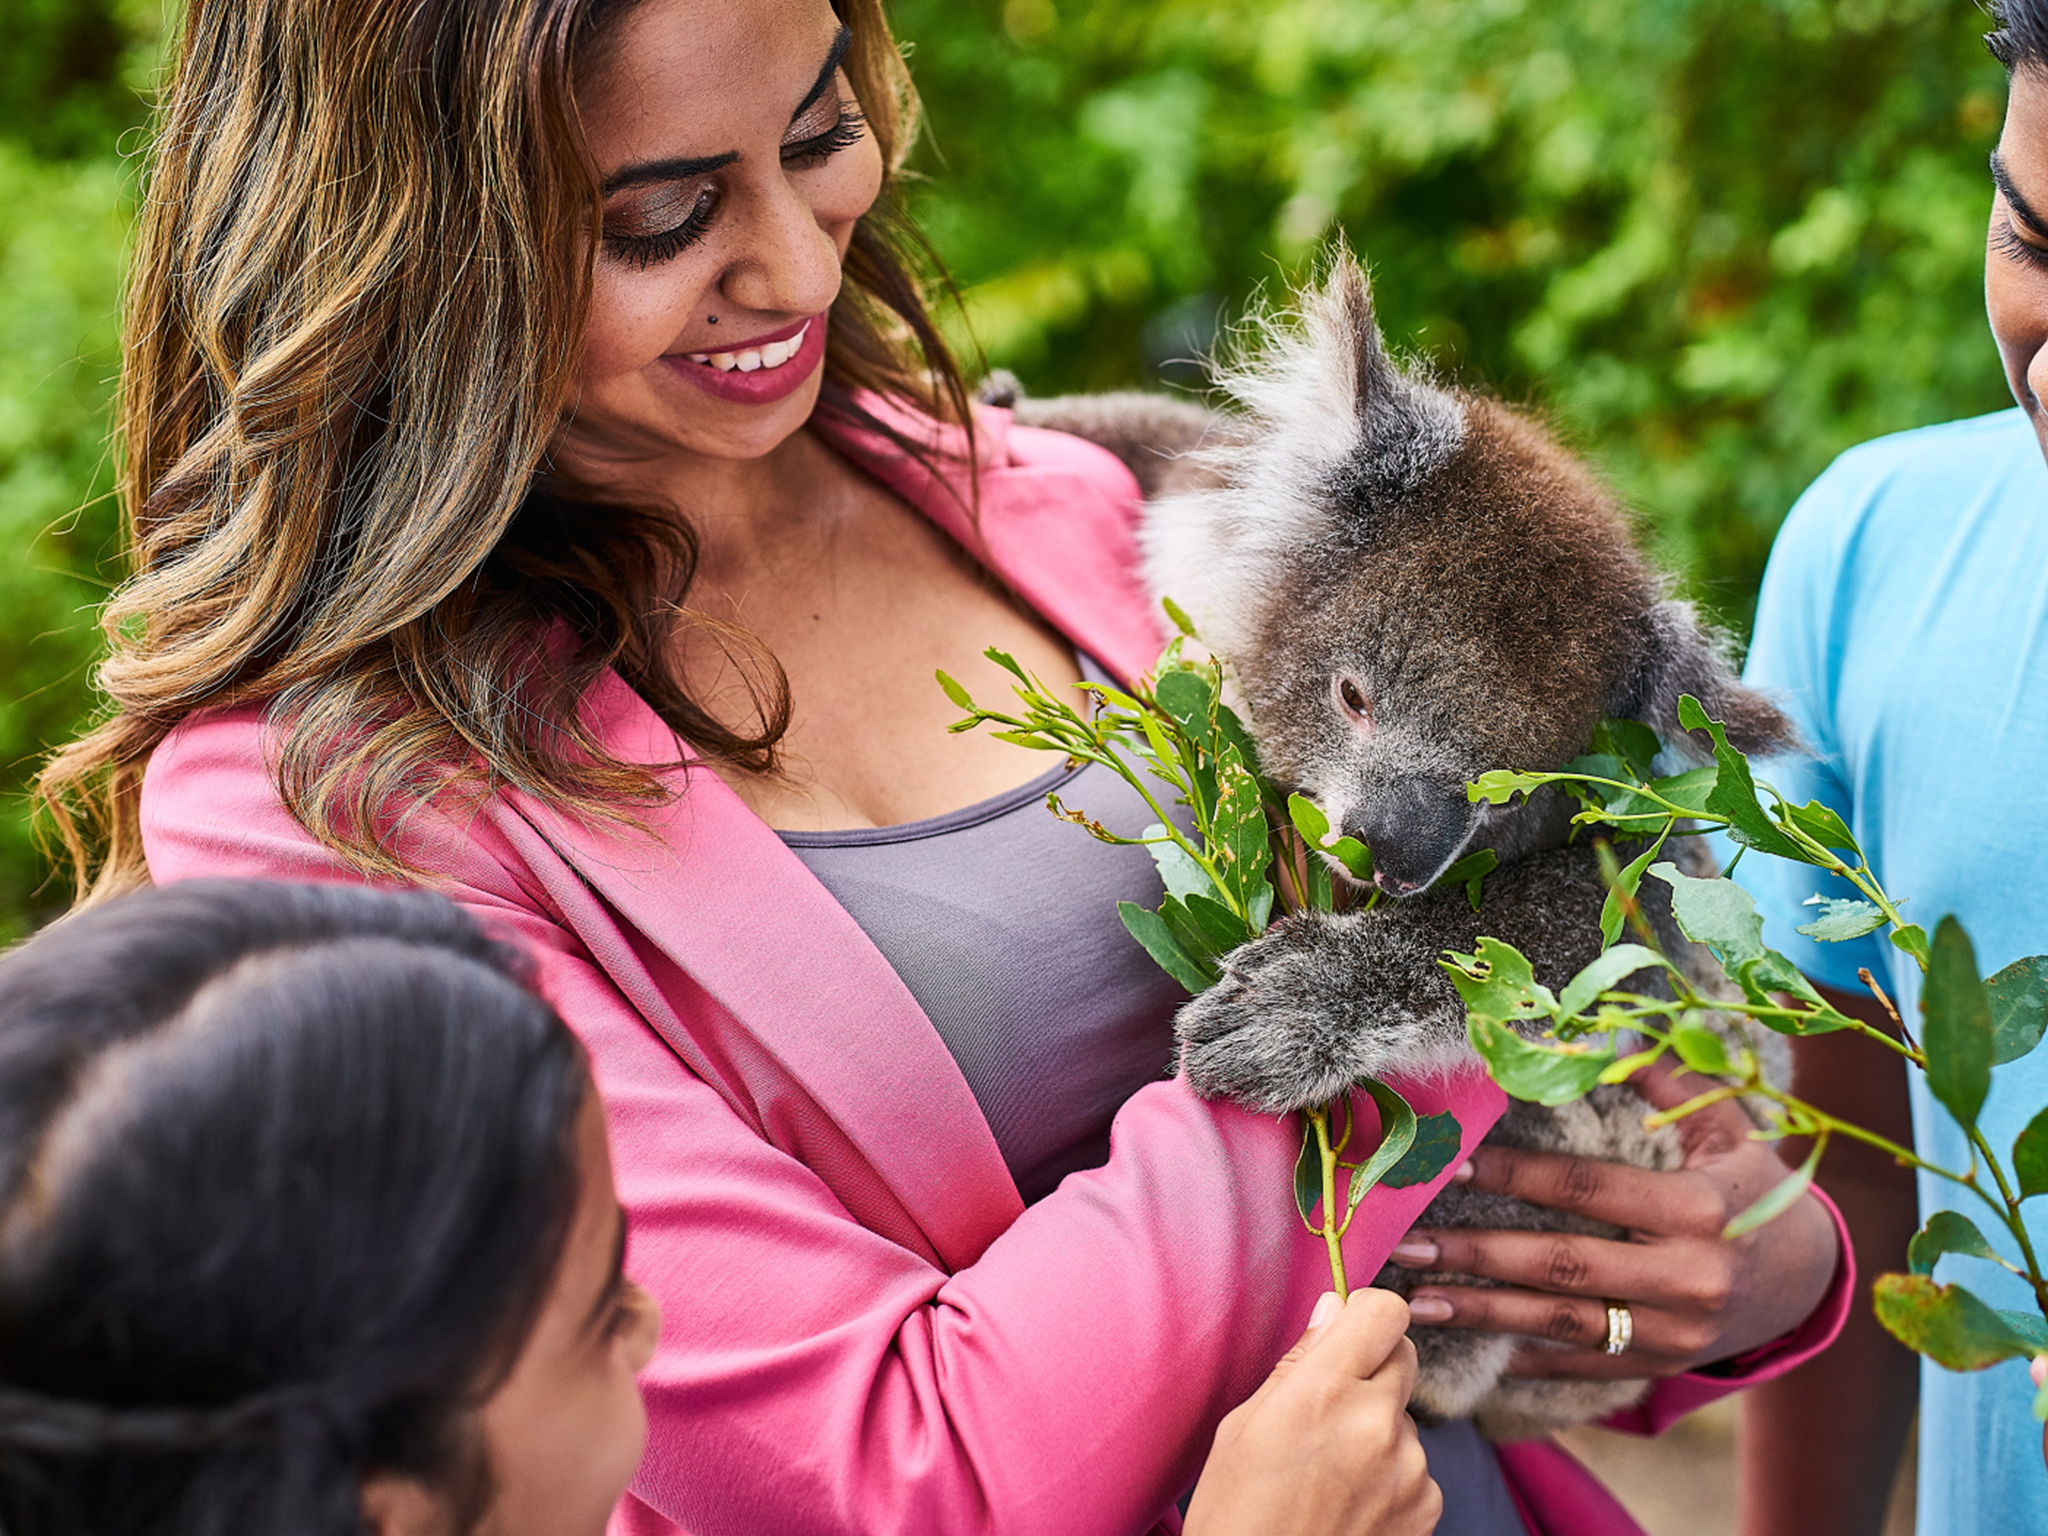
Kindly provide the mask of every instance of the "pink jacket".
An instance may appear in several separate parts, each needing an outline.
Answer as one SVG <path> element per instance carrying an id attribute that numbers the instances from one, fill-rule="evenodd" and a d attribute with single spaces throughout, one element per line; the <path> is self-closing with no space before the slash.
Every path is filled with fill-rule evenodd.
<path id="1" fill-rule="evenodd" d="M 1289 1198 L 1297 1131 L 1161 1082 L 1139 1091 L 1116 1116 L 1111 1159 L 1025 1210 L 977 1106 L 941 1040 L 886 961 L 804 866 L 714 775 L 699 768 L 643 834 L 582 825 L 513 790 L 468 817 L 415 817 L 408 853 L 456 899 L 517 937 L 538 957 L 540 985 L 587 1045 L 610 1121 L 619 1188 L 631 1220 L 631 1270 L 665 1308 L 662 1344 L 643 1381 L 651 1425 L 648 1452 L 615 1526 L 627 1533 L 1126 1533 L 1179 1528 L 1170 1506 L 1196 1475 L 1215 1426 L 1296 1339 L 1329 1273 Z M 984 416 L 977 539 L 953 490 L 880 441 L 838 436 L 841 449 L 983 558 L 1066 637 L 1127 679 L 1150 666 L 1162 641 L 1134 574 L 1135 483 L 1111 456 L 1073 438 L 1020 428 L 996 411 Z M 158 882 L 207 875 L 356 879 L 284 812 L 269 778 L 259 709 L 196 716 L 169 736 L 150 762 L 143 798 L 144 846 Z M 1633 1536 L 1637 1528 L 1577 1463 L 1546 1443 L 1510 1448 L 1503 1459 L 1532 1532 Z M 688 751 L 624 682 L 608 675 L 586 707 L 612 751 L 645 764 L 669 764 Z M 1434 1186 L 1371 1193 L 1345 1243 L 1350 1273 L 1369 1277 L 1434 1193 Z M 1502 1095 L 1479 1074 L 1402 1086 L 1421 1113 L 1450 1109 L 1472 1147 L 1501 1111 Z M 1847 1303 L 1847 1275 L 1801 1333 L 1745 1363 L 1749 1382 L 1785 1369 L 1831 1340 Z M 1693 1377 L 1661 1385 L 1634 1419 L 1646 1432 L 1739 1383 Z"/>

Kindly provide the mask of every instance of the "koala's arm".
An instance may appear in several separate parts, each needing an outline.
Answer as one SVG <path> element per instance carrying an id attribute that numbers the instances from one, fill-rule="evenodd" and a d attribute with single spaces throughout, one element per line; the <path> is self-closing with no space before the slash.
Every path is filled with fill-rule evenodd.
<path id="1" fill-rule="evenodd" d="M 1189 401 L 1158 394 L 1124 392 L 1034 399 L 1012 393 L 1006 402 L 1020 424 L 1064 432 L 1090 440 L 1114 453 L 1132 471 L 1148 501 L 1171 490 L 1187 488 L 1193 468 L 1184 457 L 1201 446 L 1214 446 L 1235 430 L 1233 419 Z"/>
<path id="2" fill-rule="evenodd" d="M 1196 1091 L 1273 1114 L 1328 1102 L 1363 1077 L 1441 1070 L 1470 1062 L 1464 1007 L 1439 961 L 1446 950 L 1470 953 L 1483 933 L 1513 944 L 1531 960 L 1539 980 L 1555 988 L 1599 954 L 1598 919 L 1604 893 L 1593 857 L 1581 849 L 1561 849 L 1507 866 L 1488 878 L 1482 910 L 1474 914 L 1461 888 L 1383 904 L 1372 912 L 1295 914 L 1226 958 L 1223 979 L 1182 1008 L 1176 1024 L 1183 1064 Z"/>

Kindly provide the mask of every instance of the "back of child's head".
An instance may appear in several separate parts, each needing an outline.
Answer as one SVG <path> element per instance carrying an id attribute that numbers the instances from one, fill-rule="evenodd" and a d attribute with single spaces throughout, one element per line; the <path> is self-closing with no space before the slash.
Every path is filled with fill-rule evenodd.
<path id="1" fill-rule="evenodd" d="M 588 1087 L 581 1053 L 559 1019 L 523 985 L 517 960 L 445 900 L 348 888 L 207 880 L 147 892 L 75 916 L 0 959 L 0 1530 L 12 1536 L 94 1532 L 94 1536 L 360 1536 L 362 1477 L 381 1471 L 416 1477 L 443 1491 L 465 1525 L 488 1499 L 490 1474 L 467 1414 L 509 1365 L 544 1297 L 577 1199 L 574 1125 Z"/>

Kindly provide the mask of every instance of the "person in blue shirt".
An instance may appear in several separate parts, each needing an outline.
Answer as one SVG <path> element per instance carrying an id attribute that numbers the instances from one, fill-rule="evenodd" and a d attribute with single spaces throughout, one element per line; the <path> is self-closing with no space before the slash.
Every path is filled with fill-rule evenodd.
<path id="1" fill-rule="evenodd" d="M 1987 312 L 2017 409 L 1883 438 L 1846 453 L 1800 499 L 1779 534 L 1764 581 L 1745 680 L 1771 693 L 1800 725 L 1812 755 L 1768 764 L 1763 775 L 1796 803 L 1815 797 L 1846 815 L 1884 885 L 1927 930 L 1952 912 L 1970 933 L 1984 974 L 2048 946 L 2048 659 L 2048 229 L 2048 0 L 2000 0 L 1989 44 L 2010 73 L 2009 109 L 1995 155 L 1986 268 Z M 1969 1536 L 2048 1531 L 2048 1475 L 2025 1362 L 1962 1375 L 1917 1362 L 1862 1313 L 1827 1355 L 1750 1395 L 1744 1421 L 1743 1536 L 1876 1536 L 1918 1389 L 1920 1412 L 1918 1536 Z M 1915 964 L 1878 937 L 1826 945 L 1796 935 L 1815 894 L 1835 895 L 1810 868 L 1752 855 L 1734 871 L 1765 916 L 1767 942 L 1791 956 L 1840 1008 L 1879 1025 L 1887 1021 L 1861 976 L 1867 970 L 1913 1019 L 1919 991 Z M 1924 1087 L 1866 1042 L 1830 1036 L 1796 1043 L 1796 1086 L 1801 1093 L 1950 1167 L 1970 1166 L 1968 1144 Z M 1849 1218 L 1861 1275 L 1904 1269 L 1904 1247 L 1918 1223 L 1913 1173 L 1863 1148 L 1831 1149 L 1821 1179 Z M 2048 1049 L 1999 1069 L 1980 1123 L 1993 1146 L 2004 1148 L 2048 1098 Z M 2020 1281 L 1980 1261 L 1947 1258 L 1936 1278 L 1962 1281 L 1994 1307 L 2028 1308 L 2032 1299 Z M 1918 1218 L 1969 1199 L 1952 1185 L 1922 1176 L 1917 1189 Z M 2037 1248 L 2048 1243 L 2048 1211 L 2033 1206 L 2028 1224 Z"/>

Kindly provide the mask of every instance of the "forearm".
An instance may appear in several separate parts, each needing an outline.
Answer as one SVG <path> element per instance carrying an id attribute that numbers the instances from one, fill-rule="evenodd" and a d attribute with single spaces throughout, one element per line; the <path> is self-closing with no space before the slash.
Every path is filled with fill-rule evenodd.
<path id="1" fill-rule="evenodd" d="M 1915 1357 L 1880 1328 L 1868 1304 L 1868 1283 L 1879 1274 L 1904 1268 L 1906 1246 L 1918 1224 L 1913 1174 L 1870 1148 L 1836 1143 L 1823 1161 L 1819 1181 L 1837 1203 L 1849 1226 L 1863 1292 L 1835 1346 L 1814 1360 L 1745 1396 L 1741 1438 L 1741 1530 L 1744 1536 L 1874 1536 L 1881 1530 L 1893 1477 L 1915 1407 L 1918 1368 Z M 1796 1042 L 1794 1086 L 1801 1096 L 1905 1144 L 1912 1138 L 1903 1071 L 1865 1040 L 1829 1036 Z M 1829 994 L 1834 1005 L 1879 1024 L 1883 1018 L 1871 1000 Z"/>

